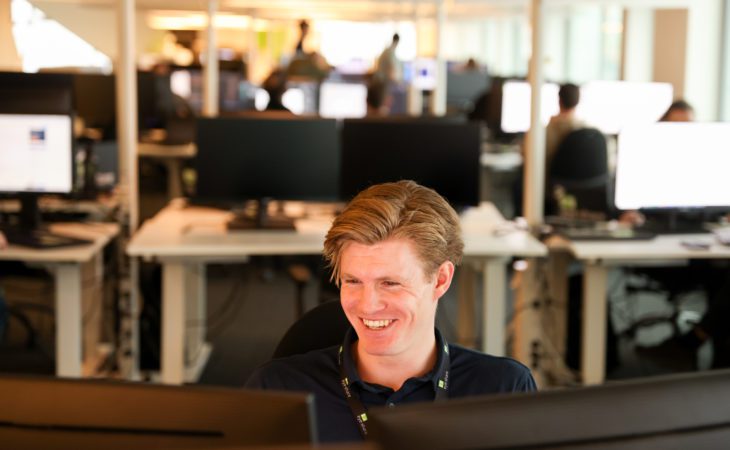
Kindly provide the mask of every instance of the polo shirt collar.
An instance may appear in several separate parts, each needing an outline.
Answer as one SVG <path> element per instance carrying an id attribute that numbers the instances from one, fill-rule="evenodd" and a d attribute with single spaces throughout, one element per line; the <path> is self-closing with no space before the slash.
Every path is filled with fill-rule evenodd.
<path id="1" fill-rule="evenodd" d="M 448 344 L 444 339 L 438 329 L 434 328 L 437 350 L 437 359 L 433 369 L 423 376 L 414 378 L 413 380 L 424 382 L 430 382 L 433 386 L 434 390 L 438 389 L 439 381 L 443 381 L 448 375 L 445 373 L 448 371 L 449 363 L 446 357 L 449 351 Z M 357 370 L 352 351 L 352 345 L 358 338 L 354 328 L 350 327 L 347 331 L 342 345 L 340 349 L 342 361 L 346 374 L 349 379 L 351 385 L 356 383 L 361 386 L 373 386 L 365 382 L 361 379 Z"/>

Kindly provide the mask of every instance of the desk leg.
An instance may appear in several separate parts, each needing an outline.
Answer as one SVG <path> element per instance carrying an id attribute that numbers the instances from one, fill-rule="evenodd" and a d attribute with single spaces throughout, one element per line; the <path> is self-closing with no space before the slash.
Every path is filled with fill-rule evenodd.
<path id="1" fill-rule="evenodd" d="M 488 258 L 483 269 L 483 314 L 482 347 L 483 351 L 489 354 L 497 356 L 502 356 L 506 354 L 505 345 L 505 311 L 506 291 L 505 282 L 506 274 L 505 261 L 497 258 Z"/>
<path id="2" fill-rule="evenodd" d="M 186 359 L 188 361 L 193 362 L 200 353 L 205 342 L 206 334 L 206 264 L 199 263 L 191 266 L 192 269 L 186 278 L 186 284 L 187 304 L 186 308 L 187 314 L 187 321 L 190 327 L 186 335 L 186 348 L 187 352 Z"/>
<path id="3" fill-rule="evenodd" d="M 172 200 L 183 196 L 182 179 L 182 166 L 181 161 L 177 158 L 164 158 L 166 168 L 168 172 L 168 182 L 167 184 L 168 194 Z"/>
<path id="4" fill-rule="evenodd" d="M 81 377 L 82 371 L 82 291 L 81 268 L 80 264 L 61 264 L 55 267 L 56 303 L 56 375 L 62 377 Z"/>
<path id="5" fill-rule="evenodd" d="M 457 340 L 459 344 L 468 348 L 472 348 L 476 347 L 475 327 L 475 297 L 474 268 L 468 263 L 461 266 L 459 270 L 458 295 L 458 313 Z"/>
<path id="6" fill-rule="evenodd" d="M 605 374 L 606 338 L 607 302 L 606 294 L 607 284 L 607 268 L 596 264 L 588 263 L 585 268 L 583 291 L 582 345 L 581 356 L 581 368 L 583 383 L 587 385 L 600 384 L 604 382 Z"/>
<path id="7" fill-rule="evenodd" d="M 162 304 L 161 363 L 161 381 L 166 384 L 182 384 L 184 380 L 184 352 L 186 319 L 185 264 L 178 262 L 164 262 L 163 268 Z"/>

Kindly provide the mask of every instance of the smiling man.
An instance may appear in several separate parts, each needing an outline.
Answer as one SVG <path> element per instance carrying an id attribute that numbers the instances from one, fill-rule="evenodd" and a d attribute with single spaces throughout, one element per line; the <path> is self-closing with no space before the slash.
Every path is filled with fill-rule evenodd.
<path id="1" fill-rule="evenodd" d="M 342 345 L 271 361 L 258 369 L 247 382 L 247 387 L 312 392 L 315 396 L 320 441 L 355 441 L 367 436 L 367 409 L 372 406 L 396 406 L 403 403 L 439 401 L 467 396 L 536 390 L 536 386 L 528 368 L 512 359 L 490 356 L 446 342 L 434 325 L 438 302 L 450 287 L 456 266 L 461 262 L 463 247 L 457 214 L 438 193 L 410 181 L 373 185 L 355 197 L 335 220 L 325 239 L 324 254 L 333 270 L 332 277 L 339 286 L 342 307 L 352 327 L 345 335 Z"/>

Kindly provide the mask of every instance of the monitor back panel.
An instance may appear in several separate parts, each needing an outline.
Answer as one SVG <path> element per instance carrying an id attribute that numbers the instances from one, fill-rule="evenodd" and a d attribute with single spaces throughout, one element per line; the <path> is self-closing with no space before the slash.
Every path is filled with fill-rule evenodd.
<path id="1" fill-rule="evenodd" d="M 479 201 L 480 138 L 478 125 L 470 123 L 456 123 L 446 120 L 365 120 L 344 120 L 342 136 L 342 198 L 348 199 L 372 184 L 410 179 L 435 190 L 455 206 L 477 205 Z"/>
<path id="2" fill-rule="evenodd" d="M 284 444 L 307 443 L 313 441 L 314 429 L 311 398 L 306 395 L 232 389 L 170 386 L 82 380 L 65 380 L 40 378 L 0 377 L 0 396 L 3 400 L 3 406 L 0 410 L 0 441 L 9 448 L 206 448 L 240 445 Z M 22 444 L 16 447 L 11 442 Z"/>
<path id="3" fill-rule="evenodd" d="M 594 387 L 526 394 L 502 395 L 451 401 L 444 403 L 377 411 L 368 414 L 373 433 L 384 448 L 477 449 L 607 448 L 725 448 L 730 429 L 730 370 L 635 380 Z"/>
<path id="4" fill-rule="evenodd" d="M 231 118 L 200 119 L 198 123 L 196 168 L 198 172 L 196 196 L 202 199 L 232 201 L 266 198 L 294 200 L 329 201 L 338 199 L 339 159 L 339 148 L 336 121 L 328 119 L 238 117 Z"/>

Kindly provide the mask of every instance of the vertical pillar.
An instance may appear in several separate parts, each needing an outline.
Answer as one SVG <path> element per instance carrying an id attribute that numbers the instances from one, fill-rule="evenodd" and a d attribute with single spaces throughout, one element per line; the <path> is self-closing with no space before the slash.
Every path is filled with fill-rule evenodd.
<path id="1" fill-rule="evenodd" d="M 208 0 L 207 16 L 208 24 L 206 31 L 206 37 L 207 41 L 206 48 L 206 57 L 205 64 L 203 68 L 204 86 L 204 94 L 203 115 L 209 117 L 213 117 L 218 115 L 219 81 L 219 73 L 216 32 L 215 23 L 215 17 L 218 5 L 218 0 Z"/>
<path id="2" fill-rule="evenodd" d="M 0 0 L 0 69 L 10 71 L 22 71 L 22 63 L 16 49 L 15 42 L 12 32 L 11 0 Z"/>
<path id="3" fill-rule="evenodd" d="M 540 119 L 541 103 L 541 90 L 543 82 L 543 65 L 542 30 L 544 17 L 543 0 L 531 0 L 532 47 L 532 52 L 529 65 L 529 80 L 531 87 L 531 125 L 530 130 L 526 137 L 526 158 L 524 182 L 524 210 L 526 219 L 531 226 L 542 222 L 544 213 L 543 209 L 545 153 L 545 131 Z"/>
<path id="4" fill-rule="evenodd" d="M 435 56 L 436 60 L 436 84 L 430 98 L 430 109 L 432 114 L 438 116 L 445 115 L 446 111 L 446 75 L 447 77 L 446 62 L 443 53 L 443 32 L 446 21 L 446 9 L 445 0 L 437 0 L 436 7 L 436 23 L 435 44 L 436 52 Z"/>
<path id="5" fill-rule="evenodd" d="M 135 54 L 136 43 L 135 4 L 135 0 L 121 0 L 118 4 L 118 58 L 115 69 L 116 77 L 117 125 L 118 146 L 119 152 L 120 182 L 119 189 L 123 215 L 127 220 L 127 232 L 130 237 L 139 225 L 139 205 L 137 158 L 138 129 L 137 116 L 137 76 Z M 120 293 L 126 299 L 123 303 L 127 305 L 125 325 L 129 333 L 128 349 L 131 354 L 127 376 L 135 379 L 138 375 L 138 357 L 139 339 L 137 318 L 139 301 L 139 264 L 135 258 L 122 258 L 129 263 L 129 284 L 125 284 Z"/>
<path id="6" fill-rule="evenodd" d="M 652 65 L 654 41 L 654 11 L 647 7 L 631 7 L 624 10 L 623 20 L 624 30 L 622 48 L 621 73 L 621 80 L 646 82 L 653 80 L 653 69 Z"/>

